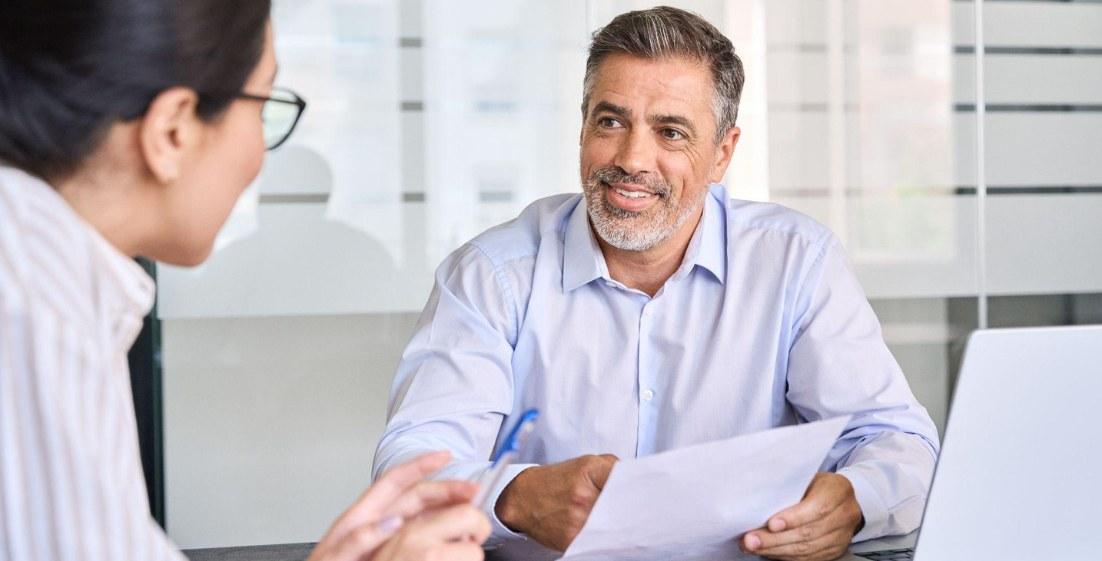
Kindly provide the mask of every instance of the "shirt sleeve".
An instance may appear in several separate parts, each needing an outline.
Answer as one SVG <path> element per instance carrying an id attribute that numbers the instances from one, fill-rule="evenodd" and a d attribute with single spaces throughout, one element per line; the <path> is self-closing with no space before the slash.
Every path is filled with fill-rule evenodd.
<path id="1" fill-rule="evenodd" d="M 467 244 L 447 258 L 437 270 L 434 288 L 399 364 L 389 399 L 387 426 L 376 451 L 373 474 L 376 479 L 384 472 L 419 455 L 436 450 L 449 450 L 453 456 L 453 462 L 438 474 L 439 479 L 475 479 L 486 469 L 503 423 L 512 411 L 514 402 L 512 357 L 517 325 L 517 309 L 509 283 L 477 246 Z M 486 513 L 494 525 L 492 541 L 521 537 L 504 526 L 495 516 L 494 505 L 501 492 L 516 475 L 531 465 L 514 464 L 493 490 Z"/>
<path id="2" fill-rule="evenodd" d="M 0 294 L 0 560 L 33 559 L 43 561 L 78 559 L 110 561 L 185 560 L 150 515 L 136 449 L 130 459 L 116 457 L 105 444 L 124 441 L 125 431 L 135 431 L 133 423 L 112 398 L 129 399 L 129 395 L 116 394 L 108 383 L 117 372 L 89 350 L 91 337 L 71 327 L 47 310 L 38 309 L 31 313 L 13 309 L 12 302 Z M 115 469 L 124 464 L 133 467 L 128 471 Z"/>
<path id="3" fill-rule="evenodd" d="M 822 469 L 839 473 L 851 481 L 865 520 L 864 528 L 854 537 L 854 541 L 909 533 L 919 526 L 938 451 L 938 433 L 925 408 L 917 402 L 902 372 L 883 340 L 880 324 L 848 264 L 840 244 L 831 236 L 806 274 L 789 355 L 787 398 L 802 419 L 813 421 L 845 415 L 854 415 L 825 461 Z"/>

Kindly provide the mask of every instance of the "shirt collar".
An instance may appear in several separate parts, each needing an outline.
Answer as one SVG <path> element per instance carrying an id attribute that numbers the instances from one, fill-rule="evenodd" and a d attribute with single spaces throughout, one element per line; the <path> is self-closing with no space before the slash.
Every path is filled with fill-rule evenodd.
<path id="1" fill-rule="evenodd" d="M 725 283 L 727 255 L 725 205 L 719 201 L 725 200 L 725 192 L 721 186 L 715 185 L 706 193 L 702 218 L 691 240 L 681 267 L 671 278 L 680 279 L 687 275 L 696 265 L 710 272 L 721 284 Z M 590 225 L 584 195 L 570 215 L 565 231 L 563 266 L 563 291 L 568 292 L 599 278 L 610 280 L 606 262 Z"/>
<path id="2" fill-rule="evenodd" d="M 155 286 L 152 279 L 139 264 L 116 249 L 90 224 L 85 221 L 60 195 L 54 188 L 41 179 L 13 168 L 0 167 L 5 176 L 19 181 L 27 194 L 44 202 L 51 210 L 52 219 L 69 227 L 73 232 L 83 232 L 83 240 L 73 240 L 72 250 L 68 255 L 69 265 L 84 268 L 91 264 L 90 276 L 83 277 L 89 284 L 85 293 L 91 296 L 96 320 L 110 329 L 112 339 L 117 348 L 128 349 L 136 338 L 142 326 L 144 317 L 151 310 L 155 297 Z"/>
<path id="3" fill-rule="evenodd" d="M 97 264 L 96 282 L 99 286 L 99 309 L 109 323 L 113 339 L 117 348 L 125 350 L 132 346 L 142 327 L 145 316 L 151 311 L 155 298 L 155 284 L 149 274 L 134 260 L 120 252 L 89 225 L 86 225 L 90 231 L 91 243 Z"/>
<path id="4" fill-rule="evenodd" d="M 563 291 L 568 292 L 599 278 L 609 278 L 607 266 L 605 259 L 589 223 L 586 201 L 582 195 L 570 216 L 565 230 L 563 264 Z"/>
<path id="5" fill-rule="evenodd" d="M 698 266 L 710 272 L 721 284 L 725 284 L 727 256 L 725 192 L 721 186 L 713 185 L 705 197 L 703 213 L 700 224 L 691 240 L 681 267 L 675 274 L 674 278 L 682 278 L 690 272 L 694 266 Z"/>

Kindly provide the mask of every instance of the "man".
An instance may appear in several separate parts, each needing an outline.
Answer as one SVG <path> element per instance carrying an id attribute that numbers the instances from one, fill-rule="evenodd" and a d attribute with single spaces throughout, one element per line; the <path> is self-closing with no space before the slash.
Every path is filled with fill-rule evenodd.
<path id="1" fill-rule="evenodd" d="M 700 17 L 668 7 L 620 15 L 594 36 L 584 81 L 581 169 L 584 195 L 560 195 L 537 201 L 514 220 L 483 233 L 448 257 L 437 272 L 436 284 L 394 380 L 387 429 L 376 454 L 376 474 L 422 451 L 446 447 L 456 458 L 445 475 L 472 478 L 482 471 L 512 417 L 533 406 L 543 414 L 520 460 L 492 492 L 496 539 L 528 537 L 555 549 L 564 550 L 581 529 L 617 458 L 634 457 L 776 427 L 850 414 L 854 415 L 799 504 L 774 515 L 765 527 L 741 536 L 743 549 L 777 559 L 817 560 L 838 557 L 852 540 L 913 531 L 919 521 L 937 451 L 936 428 L 913 396 L 881 337 L 879 324 L 848 266 L 840 243 L 820 224 L 776 205 L 731 200 L 719 184 L 740 136 L 735 121 L 744 72 L 730 42 Z"/>

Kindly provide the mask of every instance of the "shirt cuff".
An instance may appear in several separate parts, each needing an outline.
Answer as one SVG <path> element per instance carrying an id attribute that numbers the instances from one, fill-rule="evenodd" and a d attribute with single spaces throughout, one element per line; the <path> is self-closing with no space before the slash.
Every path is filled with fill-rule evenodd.
<path id="1" fill-rule="evenodd" d="M 889 513 L 877 491 L 860 472 L 856 465 L 839 469 L 837 473 L 847 478 L 853 487 L 856 500 L 861 510 L 865 522 L 863 527 L 853 538 L 853 543 L 874 539 L 883 536 Z"/>
<path id="2" fill-rule="evenodd" d="M 488 506 L 485 512 L 492 525 L 492 534 L 485 544 L 491 548 L 508 540 L 526 540 L 527 536 L 513 531 L 504 525 L 496 515 L 496 505 L 502 492 L 517 475 L 526 469 L 537 466 L 539 464 L 514 464 L 507 467 L 499 481 L 490 491 L 489 495 L 492 499 L 487 502 Z"/>

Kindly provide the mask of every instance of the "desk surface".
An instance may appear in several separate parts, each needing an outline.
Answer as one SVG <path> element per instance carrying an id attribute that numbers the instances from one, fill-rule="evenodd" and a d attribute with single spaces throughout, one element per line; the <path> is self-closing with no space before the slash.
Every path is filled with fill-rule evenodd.
<path id="1" fill-rule="evenodd" d="M 263 545 L 255 546 L 184 550 L 185 556 L 191 561 L 305 561 L 314 547 L 315 543 L 299 543 L 297 544 Z"/>
<path id="2" fill-rule="evenodd" d="M 185 550 L 184 552 L 190 561 L 305 561 L 313 547 L 313 543 L 267 545 L 255 546 Z M 850 551 L 871 551 L 912 547 L 915 539 L 915 532 L 906 536 L 891 537 L 855 544 Z M 867 561 L 862 558 L 849 554 L 839 561 Z"/>

